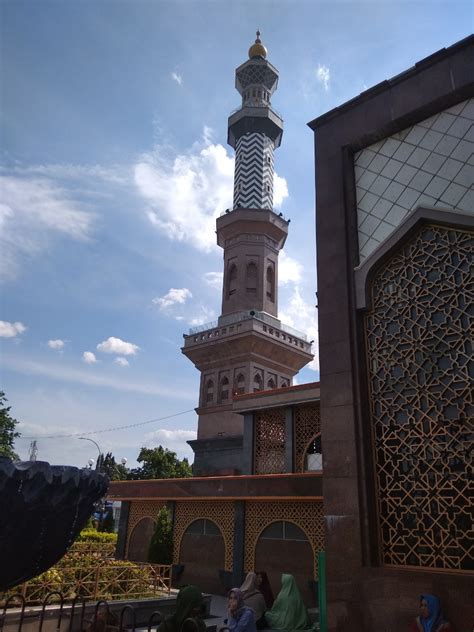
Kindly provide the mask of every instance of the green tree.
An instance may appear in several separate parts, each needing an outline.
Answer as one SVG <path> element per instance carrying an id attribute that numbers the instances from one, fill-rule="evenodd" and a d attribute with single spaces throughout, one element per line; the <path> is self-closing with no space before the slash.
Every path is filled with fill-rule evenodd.
<path id="1" fill-rule="evenodd" d="M 98 459 L 97 469 L 105 473 L 109 476 L 110 480 L 125 480 L 128 475 L 128 471 L 126 467 L 120 463 L 117 463 L 114 456 L 113 456 L 112 452 L 109 452 L 104 455 L 102 453 Z"/>
<path id="2" fill-rule="evenodd" d="M 153 448 L 141 448 L 137 461 L 144 464 L 142 466 L 134 469 L 129 472 L 128 478 L 132 480 L 158 479 L 167 478 L 182 478 L 192 476 L 192 469 L 185 457 L 181 460 L 177 457 L 176 453 L 160 446 Z"/>
<path id="3" fill-rule="evenodd" d="M 155 531 L 151 539 L 148 554 L 148 561 L 153 563 L 162 564 L 172 564 L 173 535 L 172 530 L 172 521 L 169 512 L 166 507 L 162 507 L 157 515 Z"/>
<path id="4" fill-rule="evenodd" d="M 13 459 L 18 459 L 18 455 L 13 451 L 14 440 L 20 436 L 20 433 L 15 430 L 18 423 L 16 419 L 12 418 L 10 414 L 11 406 L 5 406 L 5 403 L 8 401 L 3 391 L 0 391 L 0 456 L 9 457 Z"/>

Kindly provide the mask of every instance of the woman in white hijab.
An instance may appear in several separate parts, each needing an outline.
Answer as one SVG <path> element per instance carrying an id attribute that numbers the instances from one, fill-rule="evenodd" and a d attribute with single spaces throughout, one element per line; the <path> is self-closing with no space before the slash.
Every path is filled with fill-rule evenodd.
<path id="1" fill-rule="evenodd" d="M 264 616 L 266 609 L 267 609 L 265 599 L 263 595 L 258 589 L 256 585 L 256 574 L 253 572 L 249 572 L 240 588 L 243 594 L 245 606 L 249 607 L 254 611 L 257 628 L 262 629 L 266 627 L 266 622 Z"/>

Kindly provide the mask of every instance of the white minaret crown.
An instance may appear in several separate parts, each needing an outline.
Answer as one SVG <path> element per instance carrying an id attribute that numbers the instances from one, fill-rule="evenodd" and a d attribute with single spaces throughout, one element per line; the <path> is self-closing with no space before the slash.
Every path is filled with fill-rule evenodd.
<path id="1" fill-rule="evenodd" d="M 236 69 L 236 88 L 242 97 L 241 107 L 230 116 L 228 122 L 228 142 L 235 150 L 234 198 L 233 208 L 262 209 L 273 210 L 274 150 L 280 145 L 283 129 L 283 121 L 271 106 L 271 98 L 277 87 L 278 81 L 278 71 L 266 60 L 267 50 L 260 40 L 260 32 L 257 30 L 257 38 L 249 50 L 249 59 Z"/>

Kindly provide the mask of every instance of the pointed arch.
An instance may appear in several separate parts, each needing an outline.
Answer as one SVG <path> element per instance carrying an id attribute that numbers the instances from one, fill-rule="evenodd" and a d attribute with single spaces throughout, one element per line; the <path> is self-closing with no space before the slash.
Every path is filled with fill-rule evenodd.
<path id="1" fill-rule="evenodd" d="M 237 376 L 235 386 L 235 391 L 237 395 L 244 394 L 245 392 L 245 377 L 244 375 L 241 371 Z"/>
<path id="2" fill-rule="evenodd" d="M 237 267 L 235 263 L 232 263 L 228 269 L 227 282 L 227 297 L 233 296 L 237 290 Z"/>
<path id="3" fill-rule="evenodd" d="M 227 376 L 223 376 L 220 382 L 220 401 L 227 401 L 229 398 L 229 380 Z"/>
<path id="4" fill-rule="evenodd" d="M 246 292 L 252 294 L 256 294 L 257 290 L 258 274 L 258 270 L 257 265 L 253 260 L 247 264 L 246 271 Z"/>
<path id="5" fill-rule="evenodd" d="M 208 379 L 206 382 L 205 387 L 205 402 L 208 403 L 212 402 L 214 399 L 214 383 L 212 379 Z"/>
<path id="6" fill-rule="evenodd" d="M 261 391 L 263 387 L 263 382 L 261 374 L 258 372 L 254 374 L 253 387 L 253 391 L 256 392 Z"/>
<path id="7" fill-rule="evenodd" d="M 304 471 L 323 471 L 323 461 L 322 446 L 321 433 L 317 433 L 310 441 L 305 451 L 304 466 Z"/>
<path id="8" fill-rule="evenodd" d="M 266 271 L 266 295 L 269 300 L 273 302 L 275 301 L 275 277 L 273 265 L 269 264 Z"/>

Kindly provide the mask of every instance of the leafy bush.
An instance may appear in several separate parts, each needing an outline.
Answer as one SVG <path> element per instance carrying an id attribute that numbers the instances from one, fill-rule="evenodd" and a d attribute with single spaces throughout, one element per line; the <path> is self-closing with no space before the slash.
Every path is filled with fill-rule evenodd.
<path id="1" fill-rule="evenodd" d="M 155 531 L 151 539 L 148 554 L 148 561 L 153 563 L 162 564 L 172 564 L 172 558 L 173 539 L 172 530 L 172 522 L 169 512 L 166 507 L 162 507 L 157 515 Z"/>
<path id="2" fill-rule="evenodd" d="M 99 532 L 94 529 L 83 529 L 76 540 L 76 542 L 83 542 L 116 543 L 118 535 L 115 533 Z"/>

